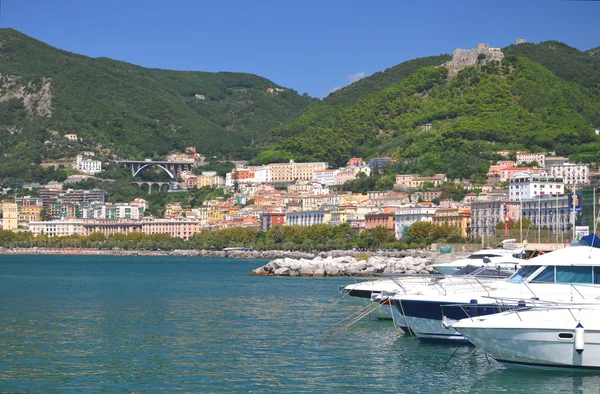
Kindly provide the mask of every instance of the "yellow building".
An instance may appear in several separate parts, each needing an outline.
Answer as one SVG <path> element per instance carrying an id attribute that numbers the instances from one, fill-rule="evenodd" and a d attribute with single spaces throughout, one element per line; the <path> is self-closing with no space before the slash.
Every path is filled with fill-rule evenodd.
<path id="1" fill-rule="evenodd" d="M 211 172 L 205 171 L 201 175 L 197 176 L 197 188 L 208 187 L 224 187 L 225 183 L 224 179 L 215 172 Z"/>
<path id="2" fill-rule="evenodd" d="M 460 235 L 464 237 L 468 236 L 470 232 L 471 218 L 471 212 L 469 208 L 438 208 L 432 218 L 433 224 L 437 225 L 441 225 L 445 223 L 458 227 L 460 231 Z"/>
<path id="3" fill-rule="evenodd" d="M 270 170 L 270 178 L 272 182 L 290 182 L 298 180 L 312 181 L 314 172 L 319 171 L 326 170 L 328 167 L 327 163 L 323 162 L 315 162 L 297 163 L 292 160 L 288 163 L 274 163 L 266 165 Z"/>
<path id="4" fill-rule="evenodd" d="M 183 209 L 180 202 L 174 202 L 176 203 L 166 204 L 165 207 L 165 218 L 167 218 L 178 217 L 182 215 Z"/>
<path id="5" fill-rule="evenodd" d="M 12 231 L 18 229 L 18 221 L 19 217 L 17 204 L 12 202 L 4 202 L 2 205 L 2 211 L 3 217 L 2 226 L 3 230 L 10 230 Z"/>
<path id="6" fill-rule="evenodd" d="M 22 206 L 18 216 L 18 221 L 28 223 L 34 221 L 41 221 L 41 215 L 42 207 L 38 205 L 32 205 L 30 206 Z"/>

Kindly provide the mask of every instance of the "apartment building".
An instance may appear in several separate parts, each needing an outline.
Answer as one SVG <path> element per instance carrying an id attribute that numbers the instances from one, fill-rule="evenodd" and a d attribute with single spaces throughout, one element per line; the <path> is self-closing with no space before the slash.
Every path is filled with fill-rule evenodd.
<path id="1" fill-rule="evenodd" d="M 563 194 L 564 192 L 563 178 L 551 176 L 552 177 L 524 174 L 520 174 L 509 181 L 509 201 L 518 201 L 524 199 L 529 199 L 541 195 L 550 195 Z"/>
<path id="2" fill-rule="evenodd" d="M 433 216 L 436 211 L 436 207 L 430 207 L 413 206 L 409 207 L 399 207 L 394 213 L 394 225 L 395 235 L 398 240 L 405 236 L 409 227 L 416 222 L 422 221 L 429 222 L 433 221 Z"/>
<path id="3" fill-rule="evenodd" d="M 520 203 L 517 201 L 482 201 L 480 202 L 474 202 L 470 204 L 471 210 L 471 233 L 473 237 L 480 237 L 483 235 L 488 235 L 493 234 L 498 223 L 503 222 L 507 220 L 518 221 L 520 217 Z"/>
<path id="4" fill-rule="evenodd" d="M 471 217 L 471 213 L 469 208 L 463 208 L 457 207 L 455 208 L 438 208 L 432 218 L 433 224 L 437 225 L 441 225 L 445 223 L 455 226 L 459 229 L 459 233 L 461 237 L 466 237 L 470 235 Z"/>
<path id="5" fill-rule="evenodd" d="M 516 157 L 516 165 L 531 163 L 536 161 L 539 167 L 545 167 L 546 152 L 517 152 Z"/>
<path id="6" fill-rule="evenodd" d="M 192 236 L 200 231 L 200 222 L 196 220 L 178 219 L 148 219 L 142 221 L 141 228 L 142 234 L 150 235 L 155 234 L 163 234 L 188 240 Z"/>
<path id="7" fill-rule="evenodd" d="M 286 213 L 285 221 L 288 225 L 293 226 L 309 226 L 328 223 L 330 216 L 329 212 L 322 210 L 315 210 L 311 211 L 307 211 L 291 212 Z"/>
<path id="8" fill-rule="evenodd" d="M 85 226 L 84 228 L 85 221 L 56 220 L 51 221 L 29 222 L 29 229 L 34 236 L 44 234 L 50 237 L 56 237 L 75 235 L 86 235 Z"/>
<path id="9" fill-rule="evenodd" d="M 550 170 L 551 177 L 562 178 L 564 183 L 567 187 L 571 188 L 584 185 L 589 184 L 589 164 L 578 164 L 564 163 L 566 164 L 551 166 Z"/>

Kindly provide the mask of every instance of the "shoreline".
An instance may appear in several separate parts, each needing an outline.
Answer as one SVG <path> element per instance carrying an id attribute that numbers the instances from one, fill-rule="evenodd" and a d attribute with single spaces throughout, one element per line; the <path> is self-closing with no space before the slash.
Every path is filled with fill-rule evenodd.
<path id="1" fill-rule="evenodd" d="M 19 248 L 5 249 L 0 251 L 0 255 L 95 255 L 118 256 L 148 256 L 201 257 L 214 257 L 248 259 L 281 259 L 285 258 L 294 259 L 308 259 L 333 257 L 331 258 L 343 257 L 378 256 L 392 258 L 402 258 L 408 256 L 412 256 L 416 253 L 425 254 L 435 254 L 435 252 L 419 249 L 413 249 L 394 252 L 385 252 L 379 251 L 371 252 L 348 250 L 336 250 L 321 252 L 308 252 L 279 250 L 257 251 L 191 250 L 183 250 L 179 249 L 173 250 L 119 250 L 75 248 Z"/>

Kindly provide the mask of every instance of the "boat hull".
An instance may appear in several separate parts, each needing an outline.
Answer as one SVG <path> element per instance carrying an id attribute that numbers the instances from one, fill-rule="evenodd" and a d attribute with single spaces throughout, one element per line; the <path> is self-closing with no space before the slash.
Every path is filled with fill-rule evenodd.
<path id="1" fill-rule="evenodd" d="M 468 340 L 459 332 L 453 328 L 449 327 L 445 327 L 442 323 L 444 317 L 453 320 L 458 320 L 473 316 L 481 316 L 502 312 L 501 308 L 495 304 L 475 304 L 421 300 L 403 300 L 393 299 L 395 309 L 399 312 L 400 316 L 396 317 L 397 321 L 403 322 L 405 321 L 418 338 L 423 341 L 440 341 L 447 342 L 468 343 Z M 464 306 L 462 308 L 457 306 L 458 303 Z"/>
<path id="2" fill-rule="evenodd" d="M 464 327 L 459 330 L 474 344 L 500 362 L 512 365 L 581 369 L 595 369 L 600 370 L 600 330 L 585 331 L 585 349 L 580 353 L 576 351 L 573 339 L 559 339 L 559 333 L 573 333 L 575 330 L 557 329 L 499 328 L 480 328 Z"/>

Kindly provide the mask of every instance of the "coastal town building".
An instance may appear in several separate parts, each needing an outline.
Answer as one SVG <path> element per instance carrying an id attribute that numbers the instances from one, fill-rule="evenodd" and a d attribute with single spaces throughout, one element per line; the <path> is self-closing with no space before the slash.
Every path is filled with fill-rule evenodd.
<path id="1" fill-rule="evenodd" d="M 545 168 L 548 169 L 553 166 L 560 166 L 569 162 L 569 159 L 564 157 L 556 156 L 547 156 L 545 159 Z"/>
<path id="2" fill-rule="evenodd" d="M 432 218 L 432 222 L 436 225 L 449 224 L 458 228 L 460 236 L 465 237 L 470 236 L 471 216 L 470 208 L 452 207 L 454 208 L 438 208 Z"/>
<path id="3" fill-rule="evenodd" d="M 573 217 L 569 205 L 569 195 L 559 195 L 555 196 L 547 195 L 543 195 L 536 198 L 524 199 L 521 204 L 522 214 L 524 218 L 528 218 L 531 222 L 533 227 L 545 228 L 550 229 L 552 233 L 563 233 L 573 228 Z"/>
<path id="4" fill-rule="evenodd" d="M 390 157 L 374 157 L 369 160 L 368 164 L 369 170 L 370 168 L 371 173 L 378 171 L 387 165 L 392 162 L 393 159 Z"/>
<path id="5" fill-rule="evenodd" d="M 474 238 L 494 234 L 496 226 L 501 222 L 512 221 L 518 221 L 520 218 L 520 203 L 516 201 L 485 201 L 481 202 L 474 202 L 470 204 L 471 210 L 471 234 Z"/>
<path id="6" fill-rule="evenodd" d="M 563 179 L 564 183 L 567 187 L 572 188 L 577 186 L 581 186 L 589 184 L 589 164 L 579 164 L 565 163 L 561 165 L 554 165 L 550 167 L 550 173 L 552 177 L 561 178 Z"/>
<path id="7" fill-rule="evenodd" d="M 16 230 L 18 227 L 19 216 L 17 203 L 13 202 L 2 202 L 2 229 L 12 231 Z"/>
<path id="8" fill-rule="evenodd" d="M 263 212 L 260 216 L 260 227 L 261 231 L 265 232 L 276 226 L 282 225 L 286 224 L 285 223 L 286 214 L 282 212 Z"/>
<path id="9" fill-rule="evenodd" d="M 52 237 L 56 237 L 76 235 L 86 235 L 83 221 L 57 220 L 48 221 L 30 222 L 29 229 L 35 237 L 42 234 Z"/>
<path id="10" fill-rule="evenodd" d="M 419 176 L 415 174 L 406 174 L 404 175 L 396 175 L 396 181 L 394 187 L 396 189 L 404 190 L 407 189 L 418 189 L 428 185 L 432 187 L 437 187 L 447 181 L 447 178 L 445 174 L 437 174 L 431 177 L 427 177 Z"/>
<path id="11" fill-rule="evenodd" d="M 516 153 L 516 162 L 517 166 L 523 164 L 537 163 L 537 167 L 545 167 L 546 152 L 520 152 L 520 151 Z"/>
<path id="12" fill-rule="evenodd" d="M 399 208 L 396 206 L 385 206 L 387 207 L 382 207 L 376 211 L 371 213 L 365 214 L 365 230 L 371 230 L 380 227 L 393 230 L 394 228 L 394 221 L 395 211 Z"/>
<path id="13" fill-rule="evenodd" d="M 564 186 L 563 179 L 559 177 L 553 177 L 524 174 L 520 174 L 509 181 L 509 201 L 517 201 L 525 199 L 529 199 L 539 195 L 549 195 L 564 194 Z"/>
<path id="14" fill-rule="evenodd" d="M 217 188 L 225 186 L 225 180 L 214 171 L 203 171 L 200 176 L 197 176 L 196 181 L 197 179 L 196 187 L 199 188 L 208 187 L 213 188 Z"/>
<path id="15" fill-rule="evenodd" d="M 287 212 L 285 219 L 286 223 L 291 226 L 309 226 L 322 224 L 326 224 L 329 220 L 330 214 L 323 210 L 316 210 L 312 211 Z"/>
<path id="16" fill-rule="evenodd" d="M 105 219 L 118 220 L 122 219 L 129 220 L 137 220 L 141 218 L 139 206 L 123 203 L 104 203 L 94 202 L 83 208 L 82 217 L 86 219 Z"/>
<path id="17" fill-rule="evenodd" d="M 200 231 L 200 221 L 182 218 L 180 219 L 143 219 L 141 226 L 141 233 L 147 235 L 162 234 L 187 240 L 192 236 Z"/>
<path id="18" fill-rule="evenodd" d="M 87 158 L 85 158 L 81 155 L 77 155 L 76 160 L 74 164 L 75 169 L 82 172 L 86 174 L 96 174 L 102 171 L 102 162 L 98 160 L 94 160 Z"/>
<path id="19" fill-rule="evenodd" d="M 18 223 L 28 223 L 32 221 L 41 221 L 42 207 L 41 205 L 25 205 L 18 208 Z"/>
<path id="20" fill-rule="evenodd" d="M 402 207 L 397 209 L 394 213 L 394 229 L 396 238 L 400 239 L 406 235 L 409 227 L 416 222 L 424 221 L 425 222 L 432 222 L 436 209 L 435 207 L 410 206 L 408 207 Z"/>

